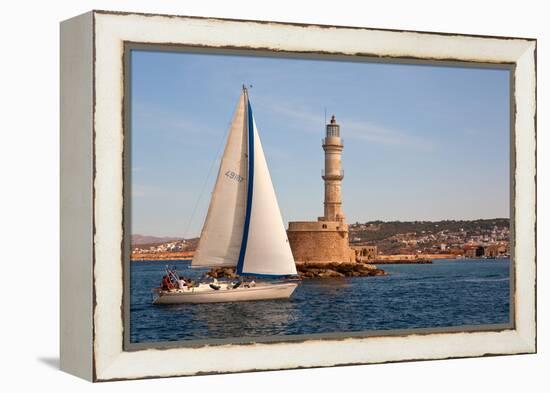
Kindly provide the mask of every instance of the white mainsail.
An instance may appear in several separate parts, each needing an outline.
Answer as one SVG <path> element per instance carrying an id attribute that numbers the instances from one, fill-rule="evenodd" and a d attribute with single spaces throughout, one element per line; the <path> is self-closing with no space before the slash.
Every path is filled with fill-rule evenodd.
<path id="1" fill-rule="evenodd" d="M 246 111 L 247 99 L 244 91 L 239 100 L 231 125 L 214 189 L 212 194 L 207 216 L 201 234 L 198 246 L 193 258 L 192 267 L 207 267 L 236 266 L 240 254 L 245 216 L 247 196 L 247 173 L 248 167 L 247 156 L 248 144 Z"/>
<path id="2" fill-rule="evenodd" d="M 241 275 L 265 275 L 269 276 L 296 275 L 296 265 L 292 254 L 269 171 L 249 101 L 247 117 L 248 123 L 249 143 L 252 147 L 249 153 L 249 173 L 248 178 L 252 183 L 248 190 L 248 203 L 247 216 L 245 222 L 245 229 L 237 273 Z"/>
<path id="3" fill-rule="evenodd" d="M 192 267 L 208 267 L 237 266 L 237 273 L 241 275 L 268 276 L 276 276 L 297 275 L 296 268 L 281 215 L 246 89 L 243 89 L 233 120 L 206 218 L 197 249 L 192 262 Z"/>

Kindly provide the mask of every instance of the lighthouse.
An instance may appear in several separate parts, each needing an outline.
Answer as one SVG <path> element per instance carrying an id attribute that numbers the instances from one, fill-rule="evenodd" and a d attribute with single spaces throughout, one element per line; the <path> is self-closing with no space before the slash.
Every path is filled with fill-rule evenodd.
<path id="1" fill-rule="evenodd" d="M 342 181 L 344 177 L 341 159 L 343 148 L 343 141 L 340 135 L 340 126 L 336 121 L 336 117 L 332 116 L 330 122 L 325 125 L 325 136 L 322 140 L 322 147 L 324 151 L 324 168 L 322 172 L 322 178 L 324 182 L 324 214 L 315 221 L 295 221 L 289 222 L 287 233 L 294 259 L 298 262 L 318 262 L 322 263 L 341 262 L 356 262 L 356 254 L 349 244 L 349 231 L 342 208 Z"/>
<path id="2" fill-rule="evenodd" d="M 340 127 L 336 122 L 335 116 L 333 115 L 329 124 L 326 125 L 326 136 L 323 140 L 322 146 L 325 156 L 325 160 L 324 169 L 322 173 L 322 178 L 324 182 L 324 221 L 333 221 L 344 222 L 345 218 L 342 209 L 342 199 L 341 186 L 344 175 L 342 168 L 341 159 L 343 148 L 343 142 L 340 136 Z"/>

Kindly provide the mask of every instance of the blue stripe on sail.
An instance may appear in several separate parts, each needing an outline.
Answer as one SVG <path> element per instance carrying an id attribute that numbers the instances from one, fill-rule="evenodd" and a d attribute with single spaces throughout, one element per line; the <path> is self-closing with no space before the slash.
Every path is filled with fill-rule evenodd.
<path id="1" fill-rule="evenodd" d="M 240 252 L 236 272 L 239 276 L 252 276 L 260 278 L 284 278 L 294 276 L 288 274 L 282 275 L 278 274 L 244 273 L 243 271 L 248 239 L 252 205 L 254 173 L 254 126 L 252 108 L 247 96 L 247 106 L 248 114 L 247 118 L 248 138 L 248 174 L 247 197 L 247 202 L 244 226 Z"/>
<path id="2" fill-rule="evenodd" d="M 248 174 L 247 197 L 247 202 L 242 240 L 238 263 L 237 264 L 237 275 L 243 275 L 243 268 L 247 245 L 252 206 L 254 165 L 254 126 L 252 110 L 250 102 L 247 95 L 247 108 L 248 114 L 247 118 L 248 140 Z"/>

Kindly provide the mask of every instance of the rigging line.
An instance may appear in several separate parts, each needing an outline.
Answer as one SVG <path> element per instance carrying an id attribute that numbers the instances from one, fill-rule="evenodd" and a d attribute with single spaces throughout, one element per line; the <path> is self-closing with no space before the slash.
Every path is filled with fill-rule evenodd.
<path id="1" fill-rule="evenodd" d="M 230 122 L 221 140 L 217 149 L 216 154 L 214 158 L 211 163 L 209 170 L 197 199 L 196 200 L 193 210 L 184 232 L 184 239 L 188 240 L 187 239 L 188 233 L 189 235 L 189 230 L 193 221 L 200 202 L 202 199 L 205 190 L 216 162 L 220 156 L 221 150 L 223 146 L 229 132 L 231 128 L 231 122 Z"/>

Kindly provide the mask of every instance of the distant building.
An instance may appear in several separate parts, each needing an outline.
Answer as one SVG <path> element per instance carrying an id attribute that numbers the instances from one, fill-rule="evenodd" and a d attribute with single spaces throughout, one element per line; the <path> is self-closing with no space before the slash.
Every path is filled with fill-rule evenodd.
<path id="1" fill-rule="evenodd" d="M 473 258 L 482 257 L 484 254 L 484 250 L 483 246 L 479 245 L 466 245 L 464 249 L 464 256 L 468 258 Z"/>
<path id="2" fill-rule="evenodd" d="M 349 244 L 349 231 L 342 208 L 341 186 L 344 175 L 341 165 L 341 157 L 343 149 L 343 143 L 340 137 L 340 126 L 336 123 L 335 116 L 331 117 L 330 123 L 326 125 L 326 136 L 323 140 L 323 149 L 325 153 L 325 168 L 322 174 L 325 186 L 324 209 L 324 215 L 316 221 L 309 221 L 289 222 L 287 233 L 294 259 L 299 262 L 356 262 L 356 254 Z"/>
<path id="3" fill-rule="evenodd" d="M 507 256 L 509 254 L 508 249 L 508 245 L 506 244 L 490 244 L 484 248 L 484 256 L 488 258 L 494 258 Z"/>
<path id="4" fill-rule="evenodd" d="M 356 258 L 360 261 L 366 262 L 368 261 L 372 261 L 376 259 L 378 252 L 377 246 L 373 245 L 365 245 L 363 246 L 359 245 L 357 246 L 353 246 L 351 247 L 355 250 L 356 256 Z"/>
<path id="5" fill-rule="evenodd" d="M 501 242 L 503 243 L 479 244 L 469 244 L 464 247 L 464 256 L 470 258 L 478 258 L 482 257 L 491 258 L 505 257 L 509 255 L 509 247 L 507 242 Z"/>

